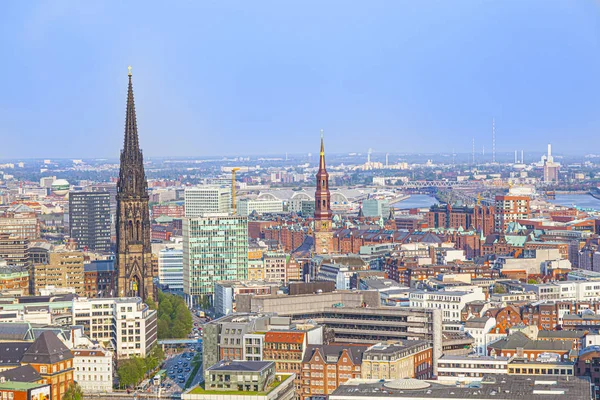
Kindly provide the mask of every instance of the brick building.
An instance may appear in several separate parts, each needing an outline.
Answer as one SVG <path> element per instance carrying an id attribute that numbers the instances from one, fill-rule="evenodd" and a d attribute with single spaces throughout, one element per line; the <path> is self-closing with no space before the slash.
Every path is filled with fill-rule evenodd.
<path id="1" fill-rule="evenodd" d="M 60 400 L 69 386 L 74 383 L 73 353 L 68 349 L 52 331 L 44 331 L 27 350 L 24 354 L 21 360 L 21 364 L 28 364 L 36 370 L 40 375 L 44 384 L 51 384 L 52 400 Z"/>
<path id="2" fill-rule="evenodd" d="M 494 221 L 495 232 L 504 232 L 510 223 L 520 220 L 525 220 L 531 217 L 530 200 L 529 196 L 502 195 L 497 195 L 495 198 Z"/>
<path id="3" fill-rule="evenodd" d="M 110 296 L 111 284 L 114 278 L 114 260 L 96 260 L 84 265 L 84 295 L 89 298 L 104 297 Z"/>
<path id="4" fill-rule="evenodd" d="M 183 218 L 185 215 L 185 208 L 183 202 L 175 202 L 171 203 L 167 203 L 159 204 L 152 206 L 151 210 L 153 219 L 161 216 L 165 216 L 173 218 Z"/>
<path id="5" fill-rule="evenodd" d="M 290 331 L 273 331 L 265 333 L 263 352 L 263 361 L 275 361 L 275 368 L 278 373 L 296 373 L 296 389 L 300 390 L 302 364 L 307 345 L 307 336 L 306 332 Z"/>
<path id="6" fill-rule="evenodd" d="M 321 346 L 308 346 L 302 364 L 301 388 L 300 399 L 305 399 L 309 397 L 324 397 L 329 395 L 343 383 L 350 379 L 354 379 L 361 378 L 361 368 L 363 356 L 367 346 L 335 345 L 325 345 Z"/>
<path id="7" fill-rule="evenodd" d="M 467 230 L 472 228 L 479 232 L 483 232 L 484 235 L 494 232 L 494 207 L 489 206 L 477 205 L 473 207 L 465 206 L 453 206 L 448 203 L 443 205 L 436 205 L 432 206 L 427 214 L 427 223 L 430 228 L 447 228 L 457 229 L 461 228 Z"/>
<path id="8" fill-rule="evenodd" d="M 512 327 L 519 324 L 523 323 L 520 310 L 517 306 L 510 305 L 502 308 L 495 308 L 487 310 L 484 315 L 486 317 L 491 317 L 495 318 L 496 322 L 496 326 L 492 332 L 495 333 L 507 334 Z"/>

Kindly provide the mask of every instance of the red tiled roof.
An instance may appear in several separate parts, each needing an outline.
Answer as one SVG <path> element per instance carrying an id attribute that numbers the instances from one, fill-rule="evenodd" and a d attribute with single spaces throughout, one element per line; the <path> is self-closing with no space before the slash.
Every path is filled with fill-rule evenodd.
<path id="1" fill-rule="evenodd" d="M 305 334 L 304 332 L 267 332 L 265 335 L 265 343 L 282 343 L 301 344 L 304 342 L 304 338 Z"/>

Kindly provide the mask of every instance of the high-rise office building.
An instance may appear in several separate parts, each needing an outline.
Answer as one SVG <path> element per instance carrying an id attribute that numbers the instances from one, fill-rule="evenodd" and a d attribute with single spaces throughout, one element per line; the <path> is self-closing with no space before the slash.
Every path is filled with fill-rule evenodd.
<path id="1" fill-rule="evenodd" d="M 208 213 L 229 213 L 231 209 L 231 187 L 219 186 L 205 185 L 203 186 L 199 186 L 187 188 L 185 190 L 185 217 L 200 217 Z"/>
<path id="2" fill-rule="evenodd" d="M 160 285 L 168 286 L 169 290 L 181 292 L 183 291 L 183 251 L 181 245 L 179 248 L 171 247 L 164 248 L 158 252 L 158 276 Z"/>
<path id="3" fill-rule="evenodd" d="M 184 292 L 189 305 L 199 305 L 203 298 L 212 299 L 214 292 L 214 282 L 229 280 L 247 280 L 248 258 L 248 222 L 247 217 L 224 214 L 206 214 L 202 217 L 185 218 L 183 222 L 183 234 L 184 238 L 183 251 L 184 256 L 183 265 L 183 280 Z"/>
<path id="4" fill-rule="evenodd" d="M 89 187 L 89 191 L 94 192 L 105 192 L 109 193 L 110 197 L 110 204 L 111 226 L 111 241 L 115 242 L 114 241 L 116 236 L 116 227 L 117 193 L 117 188 L 116 184 L 112 182 L 106 183 L 97 183 Z"/>
<path id="5" fill-rule="evenodd" d="M 124 142 L 120 158 L 120 168 L 117 186 L 117 213 L 116 218 L 117 240 L 117 256 L 116 260 L 117 288 L 117 297 L 140 297 L 144 299 L 155 299 L 155 292 L 153 282 L 153 272 L 150 236 L 149 197 L 147 190 L 147 181 L 145 175 L 142 152 L 139 146 L 139 142 L 131 73 L 130 69 L 129 76 Z"/>
<path id="6" fill-rule="evenodd" d="M 85 249 L 96 252 L 110 252 L 110 246 L 111 228 L 110 197 L 110 193 L 94 192 L 71 192 L 69 195 L 69 219 L 70 237 L 75 240 L 79 249 Z"/>

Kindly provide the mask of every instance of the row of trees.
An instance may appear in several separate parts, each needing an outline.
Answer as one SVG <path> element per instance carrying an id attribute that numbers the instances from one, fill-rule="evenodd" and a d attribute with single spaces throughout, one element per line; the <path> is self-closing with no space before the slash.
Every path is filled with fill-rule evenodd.
<path id="1" fill-rule="evenodd" d="M 148 354 L 146 358 L 134 357 L 125 360 L 119 361 L 117 372 L 119 383 L 121 387 L 129 387 L 134 386 L 140 382 L 145 376 L 150 374 L 159 367 L 164 359 L 164 353 L 159 345 L 155 345 Z"/>
<path id="2" fill-rule="evenodd" d="M 158 339 L 176 339 L 187 338 L 193 327 L 193 321 L 192 316 L 184 300 L 179 296 L 159 292 L 158 301 Z M 152 308 L 156 309 L 156 304 L 149 300 L 148 305 Z"/>

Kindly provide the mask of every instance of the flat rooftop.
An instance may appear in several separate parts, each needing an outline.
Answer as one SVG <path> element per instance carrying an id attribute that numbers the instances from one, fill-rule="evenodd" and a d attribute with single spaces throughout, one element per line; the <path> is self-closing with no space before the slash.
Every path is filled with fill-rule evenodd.
<path id="1" fill-rule="evenodd" d="M 418 399 L 430 398 L 435 399 L 461 399 L 485 400 L 489 399 L 502 400 L 524 399 L 531 400 L 558 400 L 567 396 L 572 399 L 585 400 L 591 400 L 591 387 L 590 382 L 587 378 L 572 377 L 568 379 L 560 377 L 536 376 L 513 376 L 509 375 L 495 376 L 487 375 L 481 383 L 475 383 L 462 387 L 454 385 L 445 385 L 432 381 L 421 381 L 414 379 L 404 379 L 384 382 L 369 380 L 350 380 L 346 384 L 339 386 L 329 398 L 331 400 L 341 400 L 353 397 L 360 398 Z"/>

